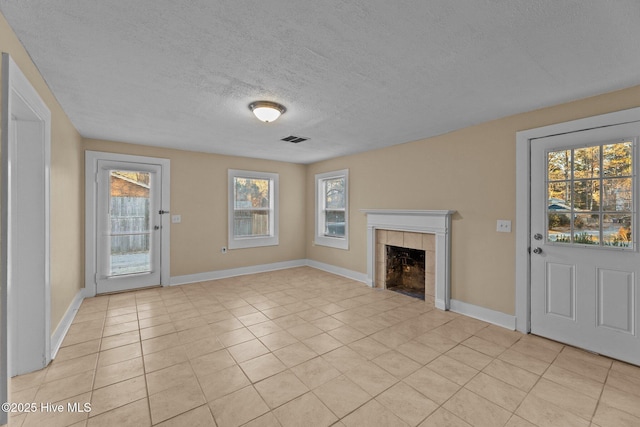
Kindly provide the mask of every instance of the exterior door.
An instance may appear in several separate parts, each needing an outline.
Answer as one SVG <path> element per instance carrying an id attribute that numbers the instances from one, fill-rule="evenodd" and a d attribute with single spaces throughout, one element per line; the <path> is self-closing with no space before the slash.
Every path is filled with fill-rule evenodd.
<path id="1" fill-rule="evenodd" d="M 640 256 L 638 250 L 638 184 L 637 179 L 639 122 L 635 122 L 532 140 L 531 157 L 531 332 L 543 336 L 628 362 L 640 364 L 639 312 L 638 277 L 640 273 Z"/>
<path id="2" fill-rule="evenodd" d="M 162 170 L 159 165 L 99 160 L 97 182 L 97 216 L 96 221 L 97 267 L 96 280 L 98 294 L 160 285 L 161 237 L 161 200 L 160 177 Z"/>

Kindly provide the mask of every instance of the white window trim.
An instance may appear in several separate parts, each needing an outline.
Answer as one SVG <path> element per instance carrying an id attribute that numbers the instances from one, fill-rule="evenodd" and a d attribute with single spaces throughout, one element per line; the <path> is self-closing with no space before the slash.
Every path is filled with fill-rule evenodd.
<path id="1" fill-rule="evenodd" d="M 275 246 L 279 244 L 279 175 L 275 173 L 248 171 L 242 170 L 228 169 L 228 249 L 237 249 L 268 246 Z M 268 236 L 244 237 L 235 237 L 233 232 L 234 228 L 234 178 L 243 178 L 266 179 L 272 180 L 273 186 L 271 197 L 272 213 L 270 217 L 270 228 L 271 234 Z"/>
<path id="2" fill-rule="evenodd" d="M 349 250 L 349 169 L 339 170 L 315 175 L 315 236 L 314 241 L 316 245 L 325 246 L 340 249 Z M 322 182 L 328 178 L 345 177 L 345 233 L 344 237 L 328 237 L 323 234 L 324 226 L 323 218 L 321 211 L 323 208 L 323 195 L 321 189 Z"/>

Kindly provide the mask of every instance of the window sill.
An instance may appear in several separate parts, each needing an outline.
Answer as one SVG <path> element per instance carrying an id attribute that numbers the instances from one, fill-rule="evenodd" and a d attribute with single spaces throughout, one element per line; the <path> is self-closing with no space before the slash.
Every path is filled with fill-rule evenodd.
<path id="1" fill-rule="evenodd" d="M 228 247 L 230 250 L 235 249 L 239 249 L 270 246 L 275 246 L 279 245 L 279 241 L 278 237 L 269 236 L 267 237 L 241 238 L 229 240 Z"/>
<path id="2" fill-rule="evenodd" d="M 320 246 L 324 246 L 338 249 L 347 250 L 349 249 L 349 245 L 348 238 L 341 238 L 320 236 L 316 236 L 314 240 L 315 245 Z"/>

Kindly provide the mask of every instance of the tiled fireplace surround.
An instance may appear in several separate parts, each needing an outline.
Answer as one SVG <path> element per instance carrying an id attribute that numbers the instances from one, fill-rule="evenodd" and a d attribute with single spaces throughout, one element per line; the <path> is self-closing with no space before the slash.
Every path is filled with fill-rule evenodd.
<path id="1" fill-rule="evenodd" d="M 386 273 L 384 246 L 389 245 L 426 250 L 425 294 L 434 296 L 434 304 L 438 309 L 449 310 L 450 289 L 451 217 L 456 211 L 450 210 L 406 210 L 366 209 L 361 211 L 367 215 L 367 282 L 370 287 L 383 287 Z"/>

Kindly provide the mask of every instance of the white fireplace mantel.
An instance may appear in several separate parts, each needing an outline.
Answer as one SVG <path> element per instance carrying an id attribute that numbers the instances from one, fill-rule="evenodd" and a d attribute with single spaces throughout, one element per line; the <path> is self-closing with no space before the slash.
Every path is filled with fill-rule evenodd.
<path id="1" fill-rule="evenodd" d="M 435 235 L 435 257 L 435 306 L 440 309 L 449 310 L 450 289 L 451 219 L 456 210 L 399 210 L 377 209 L 361 209 L 367 216 L 367 284 L 371 287 L 375 286 L 376 262 L 375 258 L 376 234 L 376 229 L 433 234 Z"/>

